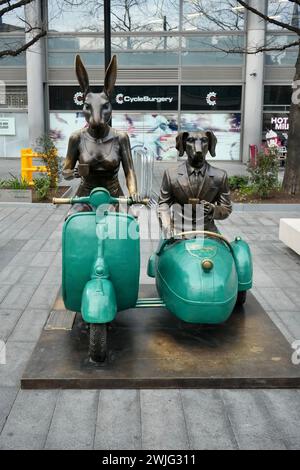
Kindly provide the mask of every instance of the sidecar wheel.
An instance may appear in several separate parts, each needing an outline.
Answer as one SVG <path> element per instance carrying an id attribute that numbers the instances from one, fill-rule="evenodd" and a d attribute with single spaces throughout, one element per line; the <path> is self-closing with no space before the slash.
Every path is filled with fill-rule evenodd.
<path id="1" fill-rule="evenodd" d="M 244 303 L 246 302 L 247 295 L 247 291 L 242 291 L 238 292 L 238 294 L 236 304 L 236 305 L 240 306 L 245 304 Z"/>
<path id="2" fill-rule="evenodd" d="M 90 324 L 90 334 L 89 353 L 91 360 L 95 362 L 104 362 L 106 358 L 107 354 L 107 324 Z"/>

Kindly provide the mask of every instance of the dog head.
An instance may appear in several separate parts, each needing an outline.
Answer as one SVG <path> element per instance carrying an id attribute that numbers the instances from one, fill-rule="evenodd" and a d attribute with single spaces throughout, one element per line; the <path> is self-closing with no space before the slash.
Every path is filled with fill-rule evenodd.
<path id="1" fill-rule="evenodd" d="M 215 148 L 216 150 L 217 139 L 215 135 L 212 131 L 200 131 L 196 132 L 182 132 L 177 135 L 176 140 L 176 148 L 179 152 L 179 156 L 183 156 L 185 151 L 192 166 L 199 166 L 204 163 L 208 151 L 212 157 L 216 156 Z"/>

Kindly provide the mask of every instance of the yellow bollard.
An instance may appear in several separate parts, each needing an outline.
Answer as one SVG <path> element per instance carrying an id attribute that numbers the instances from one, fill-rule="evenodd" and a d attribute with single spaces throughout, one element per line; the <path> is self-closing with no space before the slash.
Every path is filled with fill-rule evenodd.
<path id="1" fill-rule="evenodd" d="M 25 149 L 21 149 L 21 177 L 27 181 L 28 181 L 29 185 L 33 185 L 33 173 L 38 172 L 47 173 L 47 169 L 46 166 L 42 165 L 42 166 L 33 165 L 33 159 L 36 158 L 40 158 L 39 154 L 33 152 L 31 148 L 23 148 Z"/>

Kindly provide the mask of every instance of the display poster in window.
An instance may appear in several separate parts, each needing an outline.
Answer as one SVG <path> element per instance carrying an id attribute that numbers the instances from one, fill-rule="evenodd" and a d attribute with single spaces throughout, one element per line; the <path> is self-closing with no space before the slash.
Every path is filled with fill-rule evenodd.
<path id="1" fill-rule="evenodd" d="M 196 114 L 182 114 L 180 126 L 182 131 L 188 131 L 193 132 L 211 130 L 214 132 L 218 140 L 216 151 L 216 160 L 231 160 L 236 161 L 240 159 L 241 133 L 241 113 L 226 113 L 222 114 L 214 113 L 203 114 L 198 113 Z M 208 156 L 208 160 L 212 157 Z"/>

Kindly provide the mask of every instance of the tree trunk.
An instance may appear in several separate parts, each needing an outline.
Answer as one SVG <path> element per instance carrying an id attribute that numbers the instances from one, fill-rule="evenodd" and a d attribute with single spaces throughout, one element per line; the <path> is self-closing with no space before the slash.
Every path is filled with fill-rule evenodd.
<path id="1" fill-rule="evenodd" d="M 296 72 L 294 80 L 296 87 L 294 91 L 290 110 L 289 121 L 288 151 L 286 163 L 286 168 L 283 183 L 283 189 L 290 194 L 295 195 L 300 193 L 300 46 L 299 48 L 298 56 L 296 64 Z"/>

